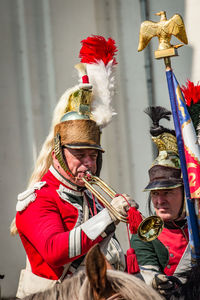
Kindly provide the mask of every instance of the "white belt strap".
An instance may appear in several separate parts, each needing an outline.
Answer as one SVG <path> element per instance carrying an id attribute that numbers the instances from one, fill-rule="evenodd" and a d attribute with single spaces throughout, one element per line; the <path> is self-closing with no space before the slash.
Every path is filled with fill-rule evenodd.
<path id="1" fill-rule="evenodd" d="M 182 256 L 180 261 L 179 262 L 173 275 L 179 278 L 182 282 L 183 284 L 185 280 L 179 276 L 178 275 L 183 272 L 187 270 L 191 267 L 191 252 L 189 242 Z"/>

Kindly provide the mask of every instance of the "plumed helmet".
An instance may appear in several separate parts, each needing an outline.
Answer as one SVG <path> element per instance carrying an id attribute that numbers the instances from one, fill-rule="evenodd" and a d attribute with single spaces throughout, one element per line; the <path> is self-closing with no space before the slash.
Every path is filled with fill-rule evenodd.
<path id="1" fill-rule="evenodd" d="M 177 143 L 175 134 L 174 130 L 171 130 L 160 125 L 159 121 L 164 118 L 165 119 L 170 120 L 171 112 L 164 108 L 159 106 L 155 107 L 148 107 L 145 111 L 150 117 L 152 119 L 153 123 L 150 129 L 150 134 L 151 132 L 153 142 L 156 144 L 158 151 L 158 155 L 152 164 L 149 170 L 149 182 L 143 191 L 148 191 L 160 189 L 172 189 L 183 185 L 183 181 L 182 179 L 180 161 L 178 153 Z"/>
<path id="2" fill-rule="evenodd" d="M 100 152 L 104 152 L 100 143 L 100 138 L 102 130 L 111 120 L 115 113 L 111 105 L 111 102 L 114 91 L 114 71 L 116 63 L 115 56 L 117 49 L 115 45 L 115 41 L 110 38 L 106 41 L 105 37 L 99 36 L 91 36 L 81 42 L 82 46 L 80 53 L 81 63 L 77 64 L 75 67 L 78 71 L 80 79 L 80 84 L 66 91 L 62 97 L 61 102 L 63 102 L 65 106 L 60 117 L 60 121 L 54 128 L 54 146 L 55 154 L 61 166 L 69 175 L 71 174 L 64 159 L 62 149 L 63 147 L 75 149 L 81 149 L 85 148 L 90 149 L 96 149 Z M 99 170 L 100 168 L 100 162 L 103 155 L 99 155 L 100 159 L 97 162 Z"/>

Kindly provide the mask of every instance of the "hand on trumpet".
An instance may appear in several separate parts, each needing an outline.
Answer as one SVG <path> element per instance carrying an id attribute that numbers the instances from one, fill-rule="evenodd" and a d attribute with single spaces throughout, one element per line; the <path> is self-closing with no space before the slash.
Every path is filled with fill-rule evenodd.
<path id="1" fill-rule="evenodd" d="M 130 208 L 131 207 L 135 207 L 137 210 L 139 206 L 129 195 L 125 194 L 121 194 L 123 195 L 118 195 L 111 201 L 111 205 L 122 215 L 125 217 L 128 217 L 128 211 Z M 116 225 L 117 223 L 118 225 L 119 221 L 112 213 L 110 213 L 112 218 L 115 222 Z"/>

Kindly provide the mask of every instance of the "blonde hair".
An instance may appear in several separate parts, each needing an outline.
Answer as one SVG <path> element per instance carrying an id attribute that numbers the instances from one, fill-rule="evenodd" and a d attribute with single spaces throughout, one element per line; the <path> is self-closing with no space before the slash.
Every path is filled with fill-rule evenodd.
<path id="1" fill-rule="evenodd" d="M 79 88 L 77 84 L 76 86 L 73 87 L 65 91 L 65 92 L 61 97 L 55 108 L 53 113 L 53 117 L 51 126 L 50 131 L 46 139 L 43 144 L 40 152 L 36 161 L 35 167 L 31 176 L 29 180 L 28 187 L 26 188 L 31 188 L 35 183 L 41 180 L 41 179 L 47 171 L 52 163 L 52 153 L 54 146 L 54 128 L 60 121 L 63 116 L 66 112 L 69 96 Z M 15 221 L 15 217 L 12 222 L 10 227 L 10 231 L 11 235 L 15 235 L 18 233 Z"/>

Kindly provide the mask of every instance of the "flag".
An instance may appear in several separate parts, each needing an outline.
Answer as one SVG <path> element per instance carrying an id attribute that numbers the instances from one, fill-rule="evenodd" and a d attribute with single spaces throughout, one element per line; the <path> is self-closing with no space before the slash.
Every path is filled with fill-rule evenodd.
<path id="1" fill-rule="evenodd" d="M 174 74 L 171 70 L 165 72 L 166 74 L 171 106 L 174 123 L 176 134 L 179 153 L 186 197 L 187 202 L 189 235 L 191 249 L 192 251 L 192 257 L 195 259 L 200 257 L 200 241 L 198 219 L 195 209 L 195 199 L 200 198 L 200 147 L 198 143 L 196 134 L 190 115 L 189 115 L 185 101 L 179 85 Z"/>
<path id="2" fill-rule="evenodd" d="M 191 198 L 200 198 L 200 146 L 199 146 L 196 134 L 190 115 L 189 115 L 185 101 L 179 85 L 173 73 L 173 80 L 176 98 L 176 105 L 182 133 L 182 137 L 184 146 L 184 150 L 186 162 L 190 192 Z"/>

